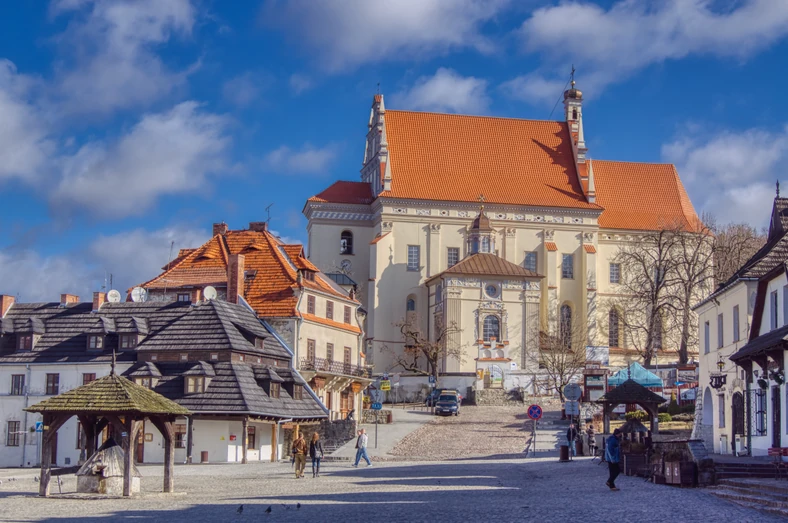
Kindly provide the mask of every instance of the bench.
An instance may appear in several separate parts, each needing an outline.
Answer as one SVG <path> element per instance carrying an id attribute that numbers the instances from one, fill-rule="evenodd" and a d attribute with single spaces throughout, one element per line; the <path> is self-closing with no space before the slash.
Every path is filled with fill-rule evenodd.
<path id="1" fill-rule="evenodd" d="M 788 468 L 788 463 L 784 462 L 782 458 L 784 457 L 788 457 L 788 447 L 773 447 L 768 449 L 768 456 L 773 458 L 773 463 L 775 467 L 776 479 L 779 479 L 781 475 L 785 473 Z M 788 473 L 786 477 L 788 480 Z"/>

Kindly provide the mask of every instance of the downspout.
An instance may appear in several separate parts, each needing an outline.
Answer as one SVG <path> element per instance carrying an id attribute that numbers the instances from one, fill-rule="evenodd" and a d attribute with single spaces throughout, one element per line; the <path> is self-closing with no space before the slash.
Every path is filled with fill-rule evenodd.
<path id="1" fill-rule="evenodd" d="M 28 412 L 24 409 L 24 417 L 23 426 L 24 432 L 23 436 L 22 461 L 19 467 L 24 467 L 26 462 L 26 453 L 28 429 Z M 29 386 L 31 378 L 31 369 L 29 364 L 27 364 L 26 367 L 25 397 L 25 409 L 29 406 Z"/>

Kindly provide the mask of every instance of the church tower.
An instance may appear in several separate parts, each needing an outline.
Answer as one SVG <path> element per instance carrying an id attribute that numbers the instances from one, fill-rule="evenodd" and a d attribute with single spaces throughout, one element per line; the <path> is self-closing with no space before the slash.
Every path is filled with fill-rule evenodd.
<path id="1" fill-rule="evenodd" d="M 361 171 L 361 178 L 363 182 L 369 183 L 376 197 L 381 191 L 391 190 L 391 171 L 388 160 L 388 147 L 385 124 L 385 107 L 383 94 L 376 94 L 373 99 L 368 128 L 364 158 Z"/>
<path id="2" fill-rule="evenodd" d="M 585 163 L 587 150 L 585 143 L 584 137 L 582 113 L 583 97 L 582 91 L 575 88 L 574 73 L 573 69 L 570 89 L 564 91 L 564 98 L 565 118 L 569 128 L 572 139 L 572 144 L 575 155 L 576 162 L 579 164 Z"/>
<path id="3" fill-rule="evenodd" d="M 482 204 L 479 213 L 472 223 L 471 227 L 468 232 L 467 254 L 470 255 L 481 253 L 495 253 L 495 232 L 490 225 L 490 221 L 484 211 L 484 207 Z M 479 198 L 483 201 L 483 197 Z"/>

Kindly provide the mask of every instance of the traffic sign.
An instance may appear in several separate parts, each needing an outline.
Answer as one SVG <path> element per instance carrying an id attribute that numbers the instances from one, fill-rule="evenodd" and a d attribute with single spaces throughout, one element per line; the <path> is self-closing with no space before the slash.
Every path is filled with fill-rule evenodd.
<path id="1" fill-rule="evenodd" d="M 42 421 L 38 421 L 36 422 L 35 423 L 35 432 L 39 433 L 43 433 L 43 423 Z"/>
<path id="2" fill-rule="evenodd" d="M 573 416 L 580 416 L 579 405 L 579 401 L 566 401 L 564 406 L 566 415 Z"/>
<path id="3" fill-rule="evenodd" d="M 434 375 L 430 375 L 429 378 L 429 383 L 435 383 L 435 377 Z"/>
<path id="4" fill-rule="evenodd" d="M 533 420 L 539 420 L 542 416 L 542 408 L 538 405 L 534 404 L 528 407 L 527 413 L 528 417 Z"/>
<path id="5" fill-rule="evenodd" d="M 376 402 L 371 404 L 371 409 L 374 410 L 381 410 L 382 408 L 382 403 Z"/>
<path id="6" fill-rule="evenodd" d="M 383 401 L 384 395 L 383 397 L 383 392 L 377 389 L 370 389 L 369 392 L 371 398 L 373 402 L 377 403 L 381 403 Z"/>
<path id="7" fill-rule="evenodd" d="M 563 393 L 565 398 L 570 401 L 575 401 L 579 400 L 582 395 L 582 391 L 579 385 L 575 383 L 570 383 L 564 387 Z"/>
<path id="8" fill-rule="evenodd" d="M 380 390 L 384 391 L 388 391 L 391 390 L 391 382 L 388 380 L 382 380 L 380 383 Z"/>

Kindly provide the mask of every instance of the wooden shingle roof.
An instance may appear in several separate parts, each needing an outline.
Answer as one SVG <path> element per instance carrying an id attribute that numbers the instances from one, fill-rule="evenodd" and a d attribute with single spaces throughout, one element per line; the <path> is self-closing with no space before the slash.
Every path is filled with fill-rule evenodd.
<path id="1" fill-rule="evenodd" d="M 87 384 L 43 401 L 25 409 L 29 412 L 46 413 L 106 414 L 108 413 L 148 415 L 152 414 L 180 416 L 191 414 L 188 409 L 153 391 L 134 383 L 126 378 L 113 373 Z"/>
<path id="2" fill-rule="evenodd" d="M 604 403 L 617 404 L 632 403 L 661 404 L 667 401 L 666 399 L 643 386 L 631 379 L 629 379 L 605 394 L 595 401 L 598 403 Z"/>

